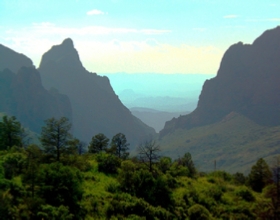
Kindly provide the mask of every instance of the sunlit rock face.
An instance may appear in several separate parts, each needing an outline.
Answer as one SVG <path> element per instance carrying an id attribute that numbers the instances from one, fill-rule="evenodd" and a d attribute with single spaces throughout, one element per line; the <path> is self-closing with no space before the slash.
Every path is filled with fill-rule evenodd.
<path id="1" fill-rule="evenodd" d="M 60 93 L 65 94 L 69 97 L 72 105 L 73 113 L 74 135 L 83 140 L 88 141 L 97 133 L 103 133 L 110 138 L 114 135 L 120 132 L 124 133 L 128 139 L 129 142 L 135 144 L 149 136 L 155 134 L 154 130 L 143 123 L 130 112 L 121 102 L 113 90 L 107 77 L 102 77 L 94 73 L 87 71 L 83 66 L 81 62 L 77 51 L 74 47 L 73 41 L 70 39 L 66 39 L 59 45 L 54 46 L 42 56 L 42 58 L 39 70 L 42 76 L 43 85 L 47 88 L 56 88 Z"/>
<path id="2" fill-rule="evenodd" d="M 188 129 L 194 127 L 213 123 L 219 121 L 232 112 L 236 112 L 242 114 L 260 124 L 271 126 L 280 124 L 280 32 L 280 27 L 276 28 L 265 32 L 250 45 L 244 44 L 240 42 L 231 46 L 225 53 L 223 57 L 218 71 L 217 76 L 205 82 L 200 95 L 198 105 L 196 109 L 191 114 L 177 118 L 167 122 L 164 129 L 159 133 L 163 136 L 178 128 L 184 128 Z"/>

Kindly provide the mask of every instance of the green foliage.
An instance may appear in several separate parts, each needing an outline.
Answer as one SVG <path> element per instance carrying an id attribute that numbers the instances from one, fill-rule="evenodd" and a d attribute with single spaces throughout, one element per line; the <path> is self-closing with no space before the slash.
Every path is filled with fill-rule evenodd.
<path id="1" fill-rule="evenodd" d="M 117 169 L 119 168 L 121 163 L 120 158 L 114 155 L 110 154 L 103 153 L 99 153 L 96 158 L 98 162 L 98 171 L 106 173 L 114 174 L 117 173 Z"/>
<path id="2" fill-rule="evenodd" d="M 69 212 L 69 208 L 67 206 L 61 205 L 58 207 L 53 206 L 49 205 L 42 205 L 41 210 L 42 211 L 38 212 L 38 217 L 43 218 L 41 219 L 51 220 L 55 219 L 72 220 L 74 216 L 74 215 Z"/>
<path id="3" fill-rule="evenodd" d="M 252 192 L 245 186 L 242 186 L 240 187 L 235 190 L 235 194 L 238 196 L 239 196 L 244 200 L 248 202 L 252 202 L 255 201 L 255 198 Z"/>
<path id="4" fill-rule="evenodd" d="M 134 196 L 144 199 L 151 204 L 156 206 L 159 205 L 165 207 L 172 206 L 173 201 L 172 198 L 171 191 L 168 186 L 169 186 L 168 177 L 164 175 L 154 175 L 148 170 L 141 167 L 137 167 L 137 165 L 130 161 L 123 161 L 119 172 L 118 179 L 120 183 L 121 190 L 124 192 L 129 193 Z"/>
<path id="5" fill-rule="evenodd" d="M 21 125 L 20 122 L 18 122 L 14 116 L 10 117 L 6 116 L 3 116 L 2 121 L 0 121 L 0 150 L 4 150 L 9 148 L 7 147 L 18 146 L 22 146 L 22 137 L 24 133 L 24 130 Z"/>
<path id="6" fill-rule="evenodd" d="M 223 181 L 229 182 L 232 181 L 232 177 L 231 174 L 228 173 L 224 171 L 222 171 L 218 170 L 220 171 L 215 171 L 210 173 L 208 176 L 209 177 L 213 177 L 217 179 L 219 179 Z"/>
<path id="7" fill-rule="evenodd" d="M 178 159 L 177 161 L 179 165 L 183 166 L 188 168 L 189 173 L 189 177 L 194 177 L 196 173 L 196 171 L 194 163 L 192 159 L 192 157 L 190 153 L 188 152 L 189 153 L 185 153 L 183 157 Z"/>
<path id="8" fill-rule="evenodd" d="M 166 171 L 169 171 L 172 165 L 172 159 L 169 157 L 161 157 L 159 163 L 157 165 L 158 168 L 161 172 L 166 173 L 168 172 Z"/>
<path id="9" fill-rule="evenodd" d="M 14 146 L 0 152 L 0 219 L 148 219 L 276 219 L 279 214 L 277 179 L 279 175 L 278 166 L 274 168 L 274 179 L 275 183 L 271 181 L 271 175 L 266 173 L 269 169 L 266 163 L 260 160 L 252 168 L 248 182 L 253 189 L 255 183 L 265 183 L 262 193 L 254 192 L 244 184 L 246 178 L 242 173 L 230 174 L 224 171 L 217 171 L 209 173 L 197 174 L 190 154 L 186 154 L 174 163 L 169 157 L 163 157 L 153 162 L 152 170 L 136 158 L 124 160 L 128 155 L 121 155 L 127 150 L 117 152 L 115 147 L 110 148 L 116 150 L 110 154 L 103 152 L 95 154 L 79 154 L 77 150 L 80 140 L 70 138 L 66 131 L 67 140 L 61 145 L 59 162 L 57 162 L 56 147 L 52 152 L 41 150 L 37 145 L 31 145 L 26 148 Z"/>
<path id="10" fill-rule="evenodd" d="M 112 138 L 111 143 L 111 148 L 107 151 L 113 154 L 122 159 L 127 159 L 129 155 L 129 151 L 128 153 L 129 147 L 128 149 L 129 143 L 127 143 L 127 140 L 124 134 L 120 133 L 118 133 Z"/>
<path id="11" fill-rule="evenodd" d="M 83 190 L 82 189 L 82 176 L 79 170 L 72 167 L 64 166 L 60 163 L 56 162 L 51 164 L 42 164 L 37 174 L 36 181 L 39 187 L 38 192 L 37 192 L 40 197 L 45 200 L 46 203 L 52 206 L 58 207 L 61 205 L 68 207 L 70 212 L 76 217 L 80 216 L 82 210 L 78 202 L 82 199 Z"/>
<path id="12" fill-rule="evenodd" d="M 209 212 L 204 206 L 197 204 L 194 205 L 188 209 L 189 219 L 192 220 L 207 220 L 211 219 L 211 216 Z"/>
<path id="13" fill-rule="evenodd" d="M 185 166 L 179 164 L 178 162 L 174 162 L 171 166 L 170 169 L 170 173 L 173 177 L 186 176 L 190 176 L 190 174 L 189 169 Z"/>
<path id="14" fill-rule="evenodd" d="M 234 184 L 240 185 L 244 185 L 246 182 L 246 178 L 243 173 L 238 172 L 232 175 L 233 176 L 233 180 Z"/>
<path id="15" fill-rule="evenodd" d="M 64 117 L 63 117 L 58 120 L 54 118 L 51 118 L 45 121 L 46 125 L 42 128 L 41 137 L 40 139 L 42 144 L 44 148 L 45 153 L 46 153 L 56 158 L 56 161 L 60 161 L 60 159 L 61 155 L 67 153 L 68 144 L 72 137 L 70 133 L 71 125 L 68 119 Z"/>
<path id="16" fill-rule="evenodd" d="M 261 192 L 264 187 L 272 182 L 272 174 L 269 167 L 265 161 L 261 157 L 257 162 L 252 168 L 250 173 L 248 177 L 248 182 L 249 186 L 251 186 L 253 190 L 257 192 Z"/>
<path id="17" fill-rule="evenodd" d="M 91 153 L 95 153 L 106 152 L 108 146 L 109 140 L 104 134 L 100 133 L 98 134 L 94 136 L 93 136 L 88 148 L 88 152 Z"/>
<path id="18" fill-rule="evenodd" d="M 22 173 L 23 170 L 26 164 L 26 155 L 22 154 L 24 153 L 17 152 L 13 152 L 15 153 L 10 153 L 5 155 L 2 160 L 2 165 L 4 169 L 4 177 L 7 179 L 11 179 L 16 176 Z"/>
<path id="19" fill-rule="evenodd" d="M 115 194 L 107 210 L 107 218 L 113 219 L 114 216 L 118 219 L 126 219 L 130 216 L 131 219 L 134 214 L 134 219 L 139 219 L 139 217 L 145 217 L 145 219 L 173 219 L 174 217 L 171 213 L 164 209 L 160 207 L 156 207 L 152 206 L 144 200 L 140 198 L 134 197 L 130 195 L 125 193 L 120 193 L 122 194 Z M 138 216 L 138 218 L 135 217 Z"/>

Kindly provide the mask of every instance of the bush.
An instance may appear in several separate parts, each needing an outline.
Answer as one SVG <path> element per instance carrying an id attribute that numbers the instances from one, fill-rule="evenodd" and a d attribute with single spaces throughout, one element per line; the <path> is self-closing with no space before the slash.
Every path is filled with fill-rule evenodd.
<path id="1" fill-rule="evenodd" d="M 192 220 L 206 220 L 211 219 L 211 217 L 209 211 L 203 206 L 198 204 L 194 204 L 196 205 L 191 206 L 188 210 L 189 219 Z"/>
<path id="2" fill-rule="evenodd" d="M 99 153 L 97 156 L 98 166 L 98 171 L 101 172 L 113 174 L 115 174 L 117 173 L 117 169 L 119 168 L 121 164 L 121 160 L 117 156 L 110 154 L 103 153 Z"/>
<path id="3" fill-rule="evenodd" d="M 240 197 L 244 200 L 248 202 L 256 201 L 255 200 L 255 198 L 252 193 L 247 187 L 243 186 L 240 187 L 235 190 L 235 194 Z"/>
<path id="4" fill-rule="evenodd" d="M 152 206 L 141 198 L 134 197 L 130 195 L 125 193 L 120 193 L 122 194 L 116 194 L 114 195 L 108 208 L 107 209 L 107 218 L 110 219 L 114 219 L 112 218 L 118 216 L 118 219 L 127 219 L 128 217 L 132 217 L 135 219 L 140 219 L 144 217 L 146 218 L 144 219 L 173 219 L 174 216 L 169 212 L 163 208 L 161 207 L 156 207 Z"/>
<path id="5" fill-rule="evenodd" d="M 66 166 L 64 166 L 60 163 L 56 162 L 51 164 L 44 164 L 40 166 L 39 171 L 37 175 L 36 181 L 38 185 L 37 193 L 40 198 L 44 199 L 47 204 L 50 205 L 49 208 L 54 207 L 64 206 L 69 208 L 69 212 L 75 216 L 74 219 L 78 219 L 82 214 L 83 209 L 80 207 L 79 202 L 81 201 L 83 193 L 82 182 L 82 177 L 81 173 L 77 168 Z"/>
<path id="6" fill-rule="evenodd" d="M 14 152 L 16 153 L 10 153 L 4 156 L 2 165 L 4 169 L 4 177 L 8 179 L 12 179 L 11 178 L 20 174 L 24 168 L 26 164 L 26 156 L 22 153 Z"/>

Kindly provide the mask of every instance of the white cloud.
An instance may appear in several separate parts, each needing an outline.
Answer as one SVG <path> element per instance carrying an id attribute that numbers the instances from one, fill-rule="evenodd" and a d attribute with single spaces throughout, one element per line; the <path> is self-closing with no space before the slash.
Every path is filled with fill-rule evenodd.
<path id="1" fill-rule="evenodd" d="M 81 59 L 82 59 L 85 66 L 92 71 L 99 73 L 121 72 L 134 73 L 140 72 L 144 73 L 146 72 L 167 73 L 216 73 L 218 69 L 223 53 L 224 52 L 214 46 L 196 47 L 184 44 L 176 46 L 168 44 L 162 44 L 150 45 L 148 41 L 134 41 L 126 42 L 114 40 L 110 42 L 78 42 L 77 47 L 80 52 Z M 98 50 L 98 53 L 93 52 Z"/>
<path id="2" fill-rule="evenodd" d="M 102 11 L 95 9 L 92 10 L 87 12 L 87 15 L 103 15 L 106 14 Z"/>
<path id="3" fill-rule="evenodd" d="M 131 72 L 129 73 L 142 72 L 175 73 L 216 73 L 223 53 L 220 49 L 211 46 L 203 47 L 195 47 L 187 45 L 173 45 L 158 41 L 157 35 L 172 32 L 168 30 L 146 29 L 114 28 L 98 26 L 90 26 L 77 28 L 59 27 L 51 23 L 45 22 L 46 23 L 33 24 L 32 26 L 19 29 L 9 29 L 9 32 L 4 32 L 3 38 L 5 37 L 3 44 L 18 52 L 23 53 L 31 58 L 36 66 L 38 66 L 42 55 L 54 45 L 60 44 L 66 37 L 71 37 L 85 67 L 90 71 L 99 73 L 112 72 Z M 128 40 L 124 41 L 122 34 L 126 34 Z M 138 40 L 130 40 L 135 38 L 136 33 Z"/>
<path id="4" fill-rule="evenodd" d="M 239 15 L 231 14 L 232 15 L 227 15 L 222 18 L 228 19 L 231 19 L 239 17 Z"/>
<path id="5" fill-rule="evenodd" d="M 280 18 L 268 18 L 266 19 L 250 19 L 244 20 L 247 22 L 279 22 L 280 20 Z"/>

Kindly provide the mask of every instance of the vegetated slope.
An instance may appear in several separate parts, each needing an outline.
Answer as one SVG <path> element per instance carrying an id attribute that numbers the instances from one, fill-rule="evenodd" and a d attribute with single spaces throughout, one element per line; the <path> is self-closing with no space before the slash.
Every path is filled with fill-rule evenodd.
<path id="1" fill-rule="evenodd" d="M 43 85 L 47 88 L 57 88 L 61 93 L 65 94 L 70 98 L 73 110 L 73 121 L 74 135 L 83 140 L 89 141 L 91 137 L 98 133 L 103 133 L 110 138 L 117 133 L 124 133 L 130 143 L 138 144 L 139 141 L 147 136 L 156 134 L 153 128 L 149 127 L 134 116 L 131 113 L 121 102 L 113 90 L 107 77 L 103 77 L 99 76 L 95 73 L 88 72 L 83 66 L 75 49 L 71 39 L 65 39 L 61 45 L 54 46 L 47 52 L 43 56 L 40 65 L 39 70 L 42 76 Z"/>
<path id="2" fill-rule="evenodd" d="M 179 128 L 188 129 L 217 122 L 231 112 L 234 111 L 242 114 L 259 124 L 272 126 L 275 125 L 280 125 L 280 89 L 279 85 L 280 81 L 280 27 L 267 31 L 254 41 L 252 45 L 245 45 L 241 42 L 230 47 L 225 53 L 220 66 L 217 76 L 205 82 L 200 96 L 197 108 L 191 114 L 169 121 L 160 133 L 163 136 Z"/>
<path id="3" fill-rule="evenodd" d="M 221 170 L 225 170 L 229 172 L 243 172 L 247 173 L 256 160 L 262 157 L 269 161 L 275 156 L 280 153 L 279 144 L 280 146 L 280 126 L 271 127 L 258 125 L 253 121 L 238 113 L 232 112 L 217 123 L 198 127 L 191 129 L 179 129 L 165 136 L 160 142 L 164 153 L 169 156 L 173 157 L 175 159 L 186 152 L 190 152 L 193 156 L 195 163 L 199 170 L 204 171 L 213 171 L 215 160 L 216 162 L 216 169 Z"/>
<path id="4" fill-rule="evenodd" d="M 190 114 L 167 122 L 164 129 L 160 132 L 161 142 L 169 153 L 176 157 L 175 153 L 173 152 L 176 148 L 181 151 L 189 151 L 193 156 L 202 170 L 214 168 L 214 160 L 216 160 L 219 168 L 229 171 L 246 170 L 257 158 L 270 156 L 280 153 L 276 146 L 279 146 L 280 104 L 280 27 L 277 28 L 267 31 L 254 41 L 252 45 L 246 45 L 239 43 L 232 46 L 227 50 L 222 60 L 217 76 L 205 82 L 199 100 L 197 108 Z M 225 123 L 222 121 L 232 114 L 238 115 Z"/>
<path id="5" fill-rule="evenodd" d="M 64 116 L 69 118 L 71 120 L 72 116 L 71 105 L 67 96 L 59 94 L 58 92 L 54 90 L 48 91 L 42 86 L 40 74 L 39 73 L 32 64 L 31 60 L 23 55 L 15 52 L 5 47 L 1 46 L 0 51 L 7 63 L 1 63 L 1 67 L 4 71 L 0 71 L 0 111 L 10 115 L 16 116 L 23 126 L 35 132 L 40 133 L 42 125 L 43 125 L 45 120 L 51 117 L 60 117 Z M 16 73 L 12 72 L 10 68 L 14 70 L 20 68 Z M 6 53 L 8 57 L 5 57 Z"/>

